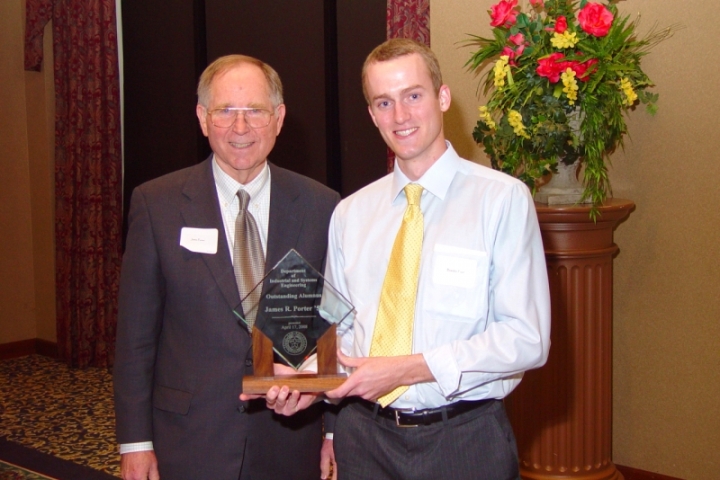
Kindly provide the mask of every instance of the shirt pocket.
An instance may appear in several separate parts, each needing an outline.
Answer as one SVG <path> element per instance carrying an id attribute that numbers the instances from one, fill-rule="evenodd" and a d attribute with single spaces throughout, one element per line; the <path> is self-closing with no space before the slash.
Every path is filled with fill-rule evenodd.
<path id="1" fill-rule="evenodd" d="M 436 244 L 432 255 L 430 284 L 426 290 L 424 297 L 425 309 L 443 319 L 453 320 L 465 322 L 474 322 L 485 316 L 487 307 L 487 292 L 489 265 L 488 252 L 440 244 Z"/>

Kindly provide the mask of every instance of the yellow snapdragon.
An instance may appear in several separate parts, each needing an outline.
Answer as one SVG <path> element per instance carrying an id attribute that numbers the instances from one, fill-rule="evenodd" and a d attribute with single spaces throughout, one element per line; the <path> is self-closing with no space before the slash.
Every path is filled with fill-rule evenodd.
<path id="1" fill-rule="evenodd" d="M 496 128 L 496 124 L 492 118 L 488 110 L 487 106 L 480 106 L 479 109 L 480 115 L 480 119 L 491 129 L 495 130 Z"/>
<path id="2" fill-rule="evenodd" d="M 572 69 L 568 67 L 561 75 L 562 82 L 564 86 L 563 91 L 566 95 L 568 99 L 568 103 L 573 106 L 577 98 L 577 93 L 579 88 L 576 79 L 576 73 Z"/>
<path id="3" fill-rule="evenodd" d="M 522 122 L 522 115 L 517 111 L 513 110 L 509 110 L 508 115 L 508 123 L 513 127 L 514 133 L 518 136 L 528 139 L 531 138 L 526 131 L 524 126 Z"/>
<path id="4" fill-rule="evenodd" d="M 506 75 L 510 72 L 510 68 L 508 64 L 509 60 L 509 56 L 503 54 L 496 63 L 494 67 L 494 83 L 495 87 L 500 88 L 505 85 L 505 81 Z"/>
<path id="5" fill-rule="evenodd" d="M 628 106 L 633 105 L 638 98 L 638 97 L 634 90 L 630 81 L 627 77 L 621 79 L 620 86 L 624 93 L 626 97 L 625 101 L 623 103 Z"/>
<path id="6" fill-rule="evenodd" d="M 579 41 L 576 33 L 568 30 L 562 33 L 555 32 L 551 39 L 551 43 L 555 48 L 562 49 L 573 48 Z"/>

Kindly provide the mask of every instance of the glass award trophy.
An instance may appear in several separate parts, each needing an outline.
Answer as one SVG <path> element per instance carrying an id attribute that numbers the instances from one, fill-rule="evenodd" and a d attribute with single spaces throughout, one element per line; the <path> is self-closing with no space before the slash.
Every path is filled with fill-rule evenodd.
<path id="1" fill-rule="evenodd" d="M 243 377 L 243 392 L 250 394 L 263 394 L 274 385 L 286 385 L 292 390 L 303 392 L 322 392 L 334 389 L 346 380 L 347 375 L 337 373 L 337 353 L 336 326 L 352 312 L 354 307 L 307 262 L 294 248 L 285 255 L 255 288 L 263 289 L 259 302 L 255 305 L 238 306 L 234 312 L 243 322 L 248 323 L 243 313 L 256 314 L 252 332 L 252 340 L 254 375 Z M 309 362 L 315 353 L 317 358 L 317 374 L 274 375 L 273 362 L 283 363 L 299 371 Z"/>

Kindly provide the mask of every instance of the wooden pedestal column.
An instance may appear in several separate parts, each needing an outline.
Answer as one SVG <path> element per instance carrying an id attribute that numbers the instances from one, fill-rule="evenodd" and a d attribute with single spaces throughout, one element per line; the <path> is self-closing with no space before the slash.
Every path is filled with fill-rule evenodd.
<path id="1" fill-rule="evenodd" d="M 519 387 L 506 400 L 506 406 L 517 437 L 522 477 L 526 480 L 556 479 L 623 480 L 611 460 L 612 394 L 612 261 L 618 248 L 613 242 L 613 231 L 619 222 L 628 216 L 634 205 L 630 200 L 610 199 L 600 209 L 601 215 L 596 223 L 589 219 L 589 206 L 551 206 L 536 204 L 545 249 L 550 285 L 552 312 L 551 348 L 547 364 L 540 369 L 527 372 Z"/>

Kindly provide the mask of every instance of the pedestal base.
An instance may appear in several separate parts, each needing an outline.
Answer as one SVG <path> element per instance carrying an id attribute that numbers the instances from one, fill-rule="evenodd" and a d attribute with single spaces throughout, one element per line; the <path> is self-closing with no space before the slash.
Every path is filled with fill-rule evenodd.
<path id="1" fill-rule="evenodd" d="M 525 469 L 521 471 L 522 480 L 558 480 L 562 479 L 583 480 L 624 480 L 623 476 L 617 469 L 614 464 L 610 463 L 605 469 L 595 470 L 589 473 L 581 472 L 567 472 L 556 474 L 551 473 L 547 474 L 533 471 L 529 472 Z"/>
<path id="2" fill-rule="evenodd" d="M 590 207 L 575 206 L 553 207 L 536 204 L 545 249 L 550 287 L 552 315 L 551 346 L 547 364 L 542 368 L 527 372 L 519 387 L 507 398 L 505 404 L 517 438 L 522 478 L 526 480 L 576 479 L 581 480 L 619 480 L 624 479 L 611 460 L 612 434 L 612 260 L 618 249 L 613 242 L 613 230 L 635 205 L 630 201 L 614 199 L 598 208 L 600 215 L 596 223 L 589 218 Z"/>

